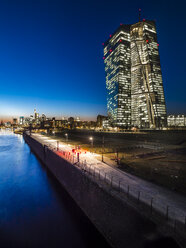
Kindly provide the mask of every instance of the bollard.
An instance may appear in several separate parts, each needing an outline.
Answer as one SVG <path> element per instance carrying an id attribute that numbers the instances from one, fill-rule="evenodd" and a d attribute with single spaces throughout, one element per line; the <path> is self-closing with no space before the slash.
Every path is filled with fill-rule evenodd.
<path id="1" fill-rule="evenodd" d="M 129 199 L 129 184 L 128 187 L 127 192 L 127 196 Z"/>
<path id="2" fill-rule="evenodd" d="M 138 193 L 138 205 L 140 202 L 140 190 Z"/>
<path id="3" fill-rule="evenodd" d="M 153 198 L 151 198 L 151 203 L 150 207 L 151 213 L 152 215 L 153 205 Z"/>
<path id="4" fill-rule="evenodd" d="M 168 221 L 168 218 L 169 206 L 167 206 L 166 211 L 166 218 Z"/>

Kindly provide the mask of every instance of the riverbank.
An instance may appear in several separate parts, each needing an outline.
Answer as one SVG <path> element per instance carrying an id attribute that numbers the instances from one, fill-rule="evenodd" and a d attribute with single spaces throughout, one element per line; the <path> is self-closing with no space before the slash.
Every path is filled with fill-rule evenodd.
<path id="1" fill-rule="evenodd" d="M 24 141 L 22 135 L 15 135 L 12 131 L 2 130 L 0 133 L 0 247 L 3 248 L 52 248 L 67 247 L 74 248 L 80 247 L 83 248 L 92 248 L 100 246 L 106 248 L 110 247 L 106 241 L 65 190 L 56 179 L 36 157 L 30 150 L 29 146 Z"/>
<path id="2" fill-rule="evenodd" d="M 106 162 L 107 161 L 111 165 L 119 168 L 124 171 L 142 178 L 148 181 L 182 194 L 186 196 L 186 131 L 162 131 L 138 133 L 109 133 L 80 130 L 67 130 L 62 133 L 57 133 L 49 135 L 48 137 L 73 145 L 80 146 L 84 149 L 95 152 L 100 155 L 100 160 L 102 160 L 102 152 Z M 93 137 L 93 148 L 91 144 L 90 137 Z M 68 143 L 65 135 L 67 133 L 68 135 Z M 117 158 L 120 161 L 118 166 Z"/>
<path id="3" fill-rule="evenodd" d="M 157 233 L 157 226 L 150 220 L 156 216 L 153 207 L 153 215 L 151 215 L 151 207 L 144 212 L 136 204 L 136 200 L 132 202 L 132 207 L 130 201 L 133 200 L 133 192 L 128 193 L 128 197 L 130 194 L 130 200 L 126 198 L 126 195 L 121 192 L 123 197 L 121 201 L 121 194 L 118 195 L 118 191 L 116 191 L 115 186 L 116 182 L 112 181 L 107 177 L 105 182 L 102 171 L 97 172 L 90 167 L 86 168 L 87 165 L 83 164 L 83 167 L 75 166 L 72 164 L 73 157 L 63 149 L 64 152 L 58 152 L 53 150 L 56 145 L 57 140 L 53 140 L 55 146 L 52 145 L 50 149 L 49 147 L 50 143 L 47 143 L 47 137 L 42 141 L 37 141 L 39 137 L 44 138 L 43 136 L 37 136 L 37 139 L 34 135 L 33 137 L 26 136 L 26 138 L 39 157 L 44 161 L 46 165 L 64 186 L 73 198 L 98 228 L 105 236 L 109 240 L 116 242 L 115 247 L 135 247 L 134 241 L 136 243 L 136 247 L 140 248 L 138 245 L 148 241 L 145 237 L 153 233 Z M 136 235 L 136 239 L 135 241 L 128 239 L 132 235 Z M 111 182 L 112 187 L 108 187 L 108 182 Z M 161 222 L 161 228 L 166 225 Z M 140 207 L 145 206 L 140 202 Z M 146 215 L 146 218 L 144 213 L 148 214 L 148 219 Z M 163 230 L 167 233 L 167 228 Z M 126 240 L 122 237 L 126 236 Z M 139 223 L 138 226 L 134 224 Z M 142 232 L 149 232 L 146 234 Z M 139 227 L 142 229 L 139 231 Z M 137 211 L 136 207 L 139 208 Z"/>

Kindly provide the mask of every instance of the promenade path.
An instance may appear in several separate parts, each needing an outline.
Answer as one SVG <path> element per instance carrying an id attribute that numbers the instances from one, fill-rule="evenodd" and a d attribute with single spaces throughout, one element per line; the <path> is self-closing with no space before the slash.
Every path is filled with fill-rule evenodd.
<path id="1" fill-rule="evenodd" d="M 120 188 L 126 191 L 129 190 L 131 195 L 138 199 L 140 193 L 140 200 L 150 205 L 152 200 L 153 208 L 159 211 L 166 216 L 168 211 L 168 217 L 183 223 L 185 223 L 186 219 L 186 197 L 185 197 L 165 188 L 144 180 L 140 178 L 130 174 L 122 171 L 106 163 L 100 161 L 100 155 L 93 153 L 88 152 L 80 154 L 80 161 L 86 164 L 87 168 L 92 171 L 96 170 L 102 178 L 106 178 L 108 180 L 112 180 L 112 185 L 116 186 L 120 185 Z M 63 151 L 72 153 L 73 146 L 63 142 L 60 142 L 54 139 L 40 134 L 32 134 L 33 139 L 34 138 L 43 144 L 47 145 L 51 147 L 56 148 L 58 144 L 59 149 Z"/>

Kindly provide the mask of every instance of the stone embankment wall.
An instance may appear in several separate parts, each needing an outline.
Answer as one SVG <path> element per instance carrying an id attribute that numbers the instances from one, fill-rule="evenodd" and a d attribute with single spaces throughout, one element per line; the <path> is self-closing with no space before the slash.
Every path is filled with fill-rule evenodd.
<path id="1" fill-rule="evenodd" d="M 46 166 L 62 185 L 78 205 L 113 247 L 121 248 L 136 248 L 145 247 L 144 245 L 159 235 L 157 231 L 157 226 L 152 221 L 145 217 L 127 202 L 119 199 L 102 185 L 88 177 L 76 166 L 71 164 L 51 150 L 26 134 L 24 134 L 24 139 L 29 145 L 31 149 Z"/>

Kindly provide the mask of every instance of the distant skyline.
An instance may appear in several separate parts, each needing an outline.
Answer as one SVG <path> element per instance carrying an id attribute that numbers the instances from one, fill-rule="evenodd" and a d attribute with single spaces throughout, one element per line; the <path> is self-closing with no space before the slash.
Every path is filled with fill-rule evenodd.
<path id="1" fill-rule="evenodd" d="M 69 2 L 61 0 L 5 0 L 0 2 L 0 29 L 1 33 L 0 46 L 0 119 L 10 119 L 16 116 L 28 116 L 33 113 L 35 107 L 40 114 L 44 113 L 48 116 L 79 116 L 83 119 L 95 119 L 98 114 L 106 115 L 106 93 L 102 43 L 116 30 L 120 23 L 127 24 L 138 22 L 138 9 L 142 8 L 142 18 L 150 19 L 156 21 L 162 71 L 165 96 L 168 114 L 186 114 L 186 99 L 185 95 L 186 89 L 185 75 L 186 61 L 186 48 L 184 44 L 185 36 L 185 9 L 186 5 L 185 1 L 179 1 L 166 3 L 159 0 L 145 1 L 147 0 L 129 2 L 124 0 L 109 1 L 97 1 L 73 0 Z"/>

